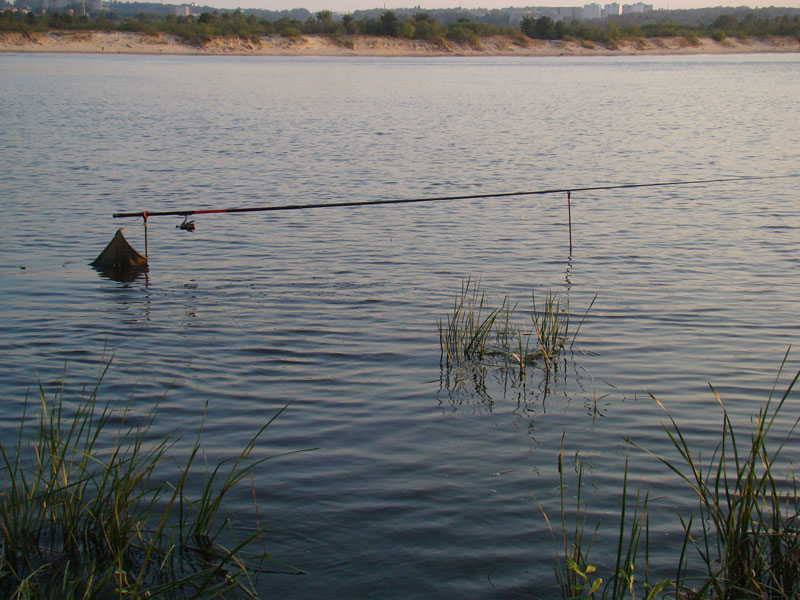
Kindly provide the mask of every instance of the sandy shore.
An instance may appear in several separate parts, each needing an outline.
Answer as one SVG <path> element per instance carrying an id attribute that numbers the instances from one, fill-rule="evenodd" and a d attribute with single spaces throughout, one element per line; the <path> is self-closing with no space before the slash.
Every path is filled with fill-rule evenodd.
<path id="1" fill-rule="evenodd" d="M 20 34 L 0 34 L 0 52 L 146 54 L 257 55 L 335 56 L 561 56 L 644 55 L 750 53 L 777 53 L 800 52 L 800 40 L 793 37 L 752 38 L 745 40 L 730 38 L 720 43 L 703 37 L 694 44 L 682 37 L 653 38 L 621 43 L 615 50 L 593 43 L 529 40 L 518 40 L 505 36 L 495 36 L 481 39 L 479 47 L 448 42 L 446 46 L 421 41 L 358 35 L 339 39 L 326 36 L 307 35 L 294 38 L 264 37 L 259 45 L 237 39 L 216 40 L 202 47 L 188 45 L 171 36 L 113 32 L 60 32 L 24 36 Z"/>

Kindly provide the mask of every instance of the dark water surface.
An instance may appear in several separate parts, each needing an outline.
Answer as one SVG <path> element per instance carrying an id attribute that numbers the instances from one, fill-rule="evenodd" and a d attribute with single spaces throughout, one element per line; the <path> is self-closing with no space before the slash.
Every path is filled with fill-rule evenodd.
<path id="1" fill-rule="evenodd" d="M 212 462 L 237 451 L 274 412 L 291 401 L 257 452 L 320 448 L 267 463 L 255 481 L 260 517 L 271 522 L 269 549 L 279 558 L 309 572 L 307 576 L 265 575 L 258 582 L 265 598 L 546 598 L 552 595 L 552 541 L 536 501 L 553 511 L 558 497 L 556 461 L 563 433 L 568 453 L 579 450 L 589 468 L 591 513 L 614 523 L 627 436 L 656 451 L 667 452 L 662 415 L 647 393 L 657 394 L 700 449 L 714 448 L 720 420 L 710 381 L 743 427 L 767 397 L 784 352 L 800 338 L 800 212 L 796 179 L 574 194 L 574 250 L 570 258 L 563 195 L 406 206 L 199 217 L 195 234 L 175 230 L 180 218 L 150 218 L 150 274 L 126 283 L 105 279 L 87 266 L 121 225 L 136 248 L 144 252 L 142 222 L 113 220 L 113 212 L 415 197 L 798 172 L 800 161 L 800 57 L 780 56 L 553 59 L 355 59 L 1 55 L 0 60 L 0 320 L 0 432 L 14 430 L 26 392 L 40 380 L 50 395 L 57 390 L 65 369 L 68 394 L 93 381 L 106 357 L 115 356 L 102 390 L 106 399 L 134 399 L 142 411 L 164 396 L 154 433 L 184 435 L 179 451 L 190 445 L 208 403 L 204 449 Z M 448 313 L 465 277 L 480 277 L 488 298 L 498 304 L 505 294 L 528 309 L 531 293 L 567 292 L 573 312 L 582 313 L 597 294 L 573 353 L 548 385 L 533 373 L 524 387 L 490 374 L 482 391 L 440 370 L 437 319 Z M 690 501 L 660 465 L 634 452 L 633 469 L 662 512 L 653 527 L 658 562 L 671 576 L 679 525 L 673 509 Z M 249 488 L 230 499 L 247 523 L 255 516 Z M 612 552 L 610 536 L 602 531 L 596 544 L 599 558 Z M 786 406 L 782 428 L 798 416 L 797 396 Z M 787 373 L 800 366 L 791 355 Z"/>

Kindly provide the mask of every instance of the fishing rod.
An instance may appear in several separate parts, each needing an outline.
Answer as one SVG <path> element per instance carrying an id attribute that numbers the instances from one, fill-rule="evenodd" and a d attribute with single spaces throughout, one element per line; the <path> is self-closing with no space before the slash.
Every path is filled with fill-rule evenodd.
<path id="1" fill-rule="evenodd" d="M 541 195 L 593 191 L 669 186 L 691 185 L 724 182 L 747 181 L 799 177 L 794 175 L 764 176 L 749 176 L 696 180 L 647 183 L 635 183 L 600 186 L 545 189 L 541 190 L 464 195 L 398 199 L 334 202 L 330 203 L 313 203 L 216 209 L 197 209 L 170 211 L 147 211 L 114 213 L 113 218 L 148 218 L 158 216 L 187 216 L 206 214 L 264 212 L 330 208 L 374 206 L 479 199 Z"/>
<path id="2" fill-rule="evenodd" d="M 158 216 L 182 216 L 185 220 L 176 228 L 192 232 L 195 228 L 194 221 L 188 221 L 189 216 L 207 214 L 265 212 L 330 208 L 357 207 L 484 199 L 566 193 L 569 225 L 569 250 L 571 255 L 573 250 L 571 206 L 571 197 L 573 192 L 583 192 L 705 184 L 725 182 L 739 182 L 800 177 L 800 174 L 767 176 L 746 176 L 678 181 L 623 184 L 544 189 L 538 190 L 415 198 L 334 202 L 212 209 L 193 209 L 169 211 L 146 211 L 114 213 L 112 218 L 144 218 L 145 254 L 141 255 L 126 242 L 120 231 L 92 264 L 97 267 L 112 267 L 116 269 L 125 269 L 146 267 L 148 252 L 148 218 Z"/>

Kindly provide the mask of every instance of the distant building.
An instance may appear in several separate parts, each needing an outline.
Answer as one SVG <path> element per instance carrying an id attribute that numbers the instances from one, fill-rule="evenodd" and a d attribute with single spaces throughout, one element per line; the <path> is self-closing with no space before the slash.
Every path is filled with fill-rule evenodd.
<path id="1" fill-rule="evenodd" d="M 582 18 L 583 9 L 578 7 L 551 7 L 532 7 L 517 9 L 509 9 L 509 25 L 518 25 L 526 17 L 537 18 L 548 17 L 557 22 L 566 19 L 578 19 Z"/>
<path id="2" fill-rule="evenodd" d="M 556 21 L 560 21 L 564 19 L 568 19 L 581 18 L 581 16 L 583 9 L 576 7 L 551 7 L 552 14 L 548 15 Z"/>
<path id="3" fill-rule="evenodd" d="M 639 2 L 638 3 L 627 5 L 623 5 L 622 10 L 622 14 L 631 13 L 642 13 L 649 12 L 653 11 L 653 5 L 649 5 Z"/>
<path id="4" fill-rule="evenodd" d="M 172 14 L 179 16 L 199 16 L 200 12 L 196 3 L 177 5 L 172 7 Z"/>
<path id="5" fill-rule="evenodd" d="M 596 3 L 591 3 L 581 7 L 573 6 L 551 7 L 532 7 L 508 9 L 508 21 L 510 25 L 518 25 L 524 17 L 539 18 L 546 16 L 556 21 L 579 19 L 598 19 L 608 17 L 617 16 L 623 13 L 641 13 L 653 11 L 653 5 L 638 3 L 630 5 L 621 5 L 617 3 L 612 3 L 602 6 Z"/>
<path id="6" fill-rule="evenodd" d="M 43 10 L 50 12 L 66 12 L 67 10 L 72 9 L 79 14 L 84 14 L 88 13 L 99 12 L 103 10 L 102 0 L 45 0 L 42 5 Z"/>
<path id="7" fill-rule="evenodd" d="M 601 18 L 602 14 L 602 9 L 600 5 L 596 3 L 593 3 L 584 5 L 581 19 L 597 19 Z"/>

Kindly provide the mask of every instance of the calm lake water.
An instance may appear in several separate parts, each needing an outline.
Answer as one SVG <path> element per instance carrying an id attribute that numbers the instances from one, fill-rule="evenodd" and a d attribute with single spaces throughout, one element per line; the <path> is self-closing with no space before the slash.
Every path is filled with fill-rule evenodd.
<path id="1" fill-rule="evenodd" d="M 785 351 L 800 340 L 800 209 L 797 178 L 573 194 L 574 251 L 568 247 L 566 197 L 559 195 L 385 207 L 197 217 L 197 232 L 179 232 L 177 216 L 149 219 L 150 273 L 129 283 L 105 279 L 88 266 L 121 225 L 131 244 L 144 253 L 142 220 L 114 220 L 112 212 L 272 205 L 489 193 L 612 184 L 796 174 L 800 158 L 800 56 L 774 56 L 497 59 L 493 58 L 418 59 L 0 55 L 0 320 L 0 433 L 16 428 L 27 389 L 35 392 L 38 380 L 52 397 L 65 379 L 66 397 L 74 399 L 113 355 L 100 396 L 132 403 L 142 414 L 163 396 L 154 434 L 183 436 L 177 454 L 190 446 L 207 410 L 203 448 L 211 462 L 235 453 L 280 407 L 292 403 L 269 429 L 258 455 L 318 447 L 266 463 L 255 478 L 259 517 L 270 522 L 269 549 L 278 559 L 309 572 L 303 576 L 266 574 L 257 581 L 264 598 L 549 598 L 554 591 L 552 539 L 536 502 L 555 515 L 558 498 L 557 458 L 563 434 L 566 453 L 585 460 L 591 518 L 604 518 L 595 548 L 600 565 L 612 554 L 626 437 L 657 452 L 669 453 L 661 412 L 647 393 L 659 396 L 698 448 L 710 453 L 717 441 L 721 417 L 710 382 L 743 428 L 768 396 Z M 549 382 L 532 369 L 525 387 L 489 372 L 481 389 L 440 369 L 437 319 L 446 316 L 467 277 L 480 278 L 488 299 L 498 305 L 506 293 L 528 311 L 531 293 L 561 292 L 578 319 L 597 295 L 572 352 Z M 658 463 L 632 450 L 631 476 L 655 497 L 654 562 L 672 577 L 681 531 L 675 508 L 689 510 L 693 500 Z M 248 484 L 230 499 L 248 525 L 256 517 Z M 786 405 L 781 428 L 798 417 L 800 398 L 795 393 Z M 800 367 L 792 353 L 778 388 Z M 800 459 L 796 442 L 787 456 Z"/>

